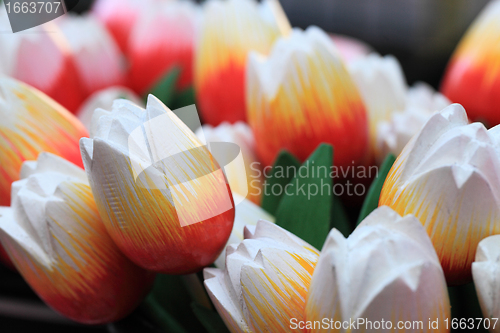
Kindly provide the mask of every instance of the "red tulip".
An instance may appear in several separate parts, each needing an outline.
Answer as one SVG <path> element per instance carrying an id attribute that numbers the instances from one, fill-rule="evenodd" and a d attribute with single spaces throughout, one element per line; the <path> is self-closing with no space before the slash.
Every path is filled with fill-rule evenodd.
<path id="1" fill-rule="evenodd" d="M 157 4 L 148 8 L 137 21 L 131 32 L 126 52 L 130 61 L 129 84 L 132 89 L 141 95 L 145 94 L 176 65 L 182 70 L 178 82 L 178 88 L 183 89 L 192 85 L 193 81 L 193 65 L 194 43 L 201 12 L 196 6 L 189 2 L 167 2 Z"/>
<path id="2" fill-rule="evenodd" d="M 449 63 L 442 86 L 442 93 L 453 102 L 462 104 L 467 111 L 470 120 L 486 121 L 489 126 L 500 124 L 500 50 L 499 46 L 500 36 L 500 1 L 492 1 L 483 11 L 470 28 L 460 43 Z"/>
<path id="3" fill-rule="evenodd" d="M 204 121 L 214 127 L 225 121 L 232 123 L 246 119 L 245 92 L 245 69 L 247 57 L 250 50 L 255 50 L 265 54 L 269 52 L 274 41 L 279 37 L 289 32 L 290 26 L 277 0 L 266 0 L 259 4 L 253 0 L 231 0 L 225 1 L 213 0 L 206 3 L 203 21 L 197 45 L 195 64 L 195 87 L 197 102 Z"/>
<path id="4" fill-rule="evenodd" d="M 104 24 L 115 40 L 122 52 L 126 52 L 129 36 L 142 10 L 151 3 L 151 1 L 139 0 L 98 0 L 93 4 L 92 13 L 100 22 Z"/>
<path id="5" fill-rule="evenodd" d="M 111 112 L 101 110 L 93 116 L 93 139 L 81 139 L 82 156 L 99 211 L 108 232 L 121 251 L 138 265 L 149 270 L 170 274 L 185 274 L 195 272 L 214 262 L 223 249 L 231 233 L 235 214 L 234 204 L 229 186 L 222 170 L 208 150 L 179 118 L 151 94 L 145 110 L 125 100 L 116 101 Z"/>

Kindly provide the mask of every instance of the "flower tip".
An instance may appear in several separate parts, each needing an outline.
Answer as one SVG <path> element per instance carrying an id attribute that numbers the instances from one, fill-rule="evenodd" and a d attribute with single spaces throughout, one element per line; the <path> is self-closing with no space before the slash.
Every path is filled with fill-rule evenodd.
<path id="1" fill-rule="evenodd" d="M 203 271 L 203 276 L 206 284 L 206 280 L 216 277 L 220 270 L 216 268 L 205 268 Z"/>
<path id="2" fill-rule="evenodd" d="M 466 110 L 465 109 L 461 104 L 457 103 L 453 103 L 439 112 L 445 119 L 449 121 L 453 121 L 461 123 L 466 124 L 468 123 L 468 119 Z"/>
<path id="3" fill-rule="evenodd" d="M 168 107 L 155 96 L 153 94 L 149 94 L 147 100 L 147 108 L 153 107 L 158 108 L 162 110 L 171 111 Z"/>
<path id="4" fill-rule="evenodd" d="M 93 159 L 93 140 L 89 138 L 81 138 L 79 142 L 81 155 L 84 167 L 86 170 L 90 170 L 90 165 Z"/>
<path id="5" fill-rule="evenodd" d="M 36 161 L 26 161 L 22 164 L 20 174 L 20 178 L 23 179 L 28 177 L 36 171 L 37 163 Z M 41 155 L 40 153 L 39 157 Z"/>

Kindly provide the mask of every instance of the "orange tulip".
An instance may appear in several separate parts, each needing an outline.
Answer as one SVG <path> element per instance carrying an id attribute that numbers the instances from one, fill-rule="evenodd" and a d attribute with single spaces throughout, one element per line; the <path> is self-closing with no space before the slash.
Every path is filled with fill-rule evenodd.
<path id="1" fill-rule="evenodd" d="M 82 166 L 78 143 L 80 138 L 88 135 L 87 131 L 77 119 L 61 106 L 42 93 L 24 84 L 4 76 L 0 81 L 0 115 L 2 119 L 0 126 L 0 178 L 0 205 L 6 206 L 10 205 L 11 183 L 19 179 L 19 171 L 23 161 L 36 159 L 39 153 L 44 151 L 56 154 L 78 165 Z"/>
<path id="2" fill-rule="evenodd" d="M 289 37 L 280 39 L 275 45 L 268 58 L 255 53 L 250 54 L 247 69 L 246 96 L 249 122 L 255 136 L 257 154 L 265 165 L 271 165 L 281 149 L 286 149 L 301 160 L 305 160 L 321 142 L 333 144 L 335 151 L 335 164 L 339 166 L 350 166 L 362 163 L 366 155 L 368 142 L 368 121 L 365 106 L 355 85 L 327 34 L 315 26 L 304 31 L 294 30 Z"/>
<path id="3" fill-rule="evenodd" d="M 136 266 L 122 254 L 107 233 L 99 214 L 84 170 L 55 155 L 44 153 L 35 161 L 25 162 L 21 172 L 22 180 L 14 182 L 12 208 L 0 207 L 0 240 L 7 251 L 19 272 L 36 293 L 53 309 L 72 320 L 87 324 L 100 324 L 118 320 L 129 314 L 141 301 L 152 285 L 154 274 Z"/>
<path id="4" fill-rule="evenodd" d="M 407 144 L 395 162 L 385 181 L 380 196 L 379 205 L 387 205 L 402 215 L 412 214 L 418 218 L 427 231 L 438 255 L 448 283 L 456 285 L 470 282 L 472 278 L 471 269 L 479 242 L 490 235 L 500 234 L 500 157 L 498 143 L 500 139 L 500 126 L 487 130 L 482 123 L 468 124 L 466 112 L 459 104 L 453 104 L 432 116 Z"/>
<path id="5" fill-rule="evenodd" d="M 41 151 L 45 151 L 60 155 L 78 165 L 82 165 L 78 142 L 81 137 L 88 136 L 86 129 L 77 119 L 61 106 L 42 93 L 17 81 L 4 77 L 0 77 L 0 115 L 1 119 L 0 128 L 0 206 L 9 206 L 11 201 L 11 183 L 19 179 L 19 172 L 23 161 L 35 159 Z M 10 261 L 0 246 L 0 260 L 12 268 Z"/>
<path id="6" fill-rule="evenodd" d="M 98 110 L 94 115 L 92 126 L 92 139 L 82 139 L 81 144 L 84 163 L 97 204 L 107 230 L 122 252 L 138 265 L 147 269 L 168 274 L 183 274 L 195 272 L 214 262 L 221 252 L 231 233 L 235 212 L 231 191 L 223 172 L 208 150 L 179 118 L 151 94 L 145 110 L 125 100 L 114 101 L 112 112 Z"/>
<path id="7" fill-rule="evenodd" d="M 442 92 L 453 102 L 462 104 L 467 109 L 469 119 L 488 122 L 489 127 L 500 123 L 500 24 L 500 0 L 490 2 L 470 28 L 460 43 L 451 59 L 446 72 L 442 86 Z"/>
<path id="8" fill-rule="evenodd" d="M 197 103 L 205 123 L 215 126 L 226 120 L 231 123 L 246 119 L 245 94 L 245 68 L 248 52 L 254 50 L 264 53 L 268 53 L 274 41 L 280 36 L 289 32 L 290 26 L 277 0 L 265 0 L 259 5 L 253 0 L 231 0 L 225 1 L 213 0 L 206 3 L 203 21 L 198 40 L 195 61 L 195 87 Z"/>

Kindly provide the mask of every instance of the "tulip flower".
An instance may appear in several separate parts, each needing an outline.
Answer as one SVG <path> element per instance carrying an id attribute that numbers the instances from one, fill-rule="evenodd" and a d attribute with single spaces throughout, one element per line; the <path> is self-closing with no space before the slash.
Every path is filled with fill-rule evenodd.
<path id="1" fill-rule="evenodd" d="M 124 65 L 124 61 L 118 47 L 103 25 L 91 16 L 64 15 L 56 21 L 62 32 L 68 41 L 77 72 L 80 83 L 80 89 L 84 98 L 99 90 L 112 86 L 123 84 L 125 79 Z"/>
<path id="2" fill-rule="evenodd" d="M 248 225 L 255 226 L 260 219 L 274 223 L 275 222 L 275 218 L 257 205 L 233 192 L 234 203 L 235 201 L 240 203 L 235 205 L 235 218 L 233 228 L 226 247 L 232 244 L 239 243 L 244 240 L 244 227 Z M 214 263 L 215 266 L 222 269 L 225 267 L 226 252 L 225 248 Z"/>
<path id="3" fill-rule="evenodd" d="M 193 60 L 195 40 L 199 23 L 201 11 L 195 4 L 189 2 L 171 1 L 148 7 L 138 20 L 131 32 L 126 53 L 130 61 L 129 80 L 130 87 L 139 94 L 142 95 L 153 88 L 170 70 L 177 66 L 181 71 L 176 87 L 181 90 L 193 85 Z"/>
<path id="4" fill-rule="evenodd" d="M 308 288 L 319 254 L 317 250 L 299 238 L 283 229 L 269 222 L 261 220 L 254 226 L 245 227 L 245 240 L 239 244 L 227 246 L 226 254 L 226 266 L 224 270 L 208 268 L 204 269 L 205 286 L 211 299 L 230 332 L 290 332 L 290 321 L 294 318 L 300 320 L 304 318 L 304 310 Z"/>
<path id="5" fill-rule="evenodd" d="M 105 25 L 107 29 L 111 34 L 123 53 L 127 51 L 128 42 L 131 32 L 142 12 L 154 4 L 155 0 L 98 0 L 94 2 L 92 9 L 92 13 L 101 23 Z"/>
<path id="6" fill-rule="evenodd" d="M 306 159 L 320 143 L 328 143 L 333 145 L 335 150 L 335 165 L 344 166 L 361 163 L 366 156 L 368 140 L 368 127 L 366 109 L 358 91 L 328 35 L 316 27 L 312 27 L 303 32 L 295 28 L 289 37 L 278 40 L 267 59 L 256 53 L 250 53 L 247 69 L 247 99 L 248 119 L 255 136 L 257 154 L 264 165 L 271 165 L 281 149 L 286 149 L 302 161 Z"/>
<path id="7" fill-rule="evenodd" d="M 405 108 L 401 110 L 395 110 L 387 120 L 380 121 L 377 125 L 376 134 L 376 148 L 378 161 L 381 163 L 387 154 L 391 153 L 397 157 L 409 141 L 423 126 L 434 113 L 443 109 L 451 104 L 449 100 L 441 94 L 434 91 L 431 87 L 424 83 L 418 83 L 409 89 L 406 98 Z"/>
<path id="8" fill-rule="evenodd" d="M 215 128 L 209 125 L 204 125 L 196 131 L 196 135 L 201 140 L 205 140 L 208 144 L 226 142 L 237 144 L 243 156 L 244 165 L 235 160 L 236 162 L 223 166 L 230 186 L 233 193 L 237 193 L 242 196 L 247 198 L 256 204 L 260 204 L 261 189 L 262 181 L 260 164 L 257 160 L 255 154 L 255 144 L 253 134 L 250 128 L 246 123 L 238 122 L 231 124 L 224 122 Z M 225 160 L 229 160 L 233 156 L 227 156 L 233 152 L 232 149 L 223 150 L 220 154 L 222 154 Z M 219 164 L 224 163 L 218 160 Z"/>
<path id="9" fill-rule="evenodd" d="M 118 48 L 106 30 L 94 18 L 65 15 L 55 20 L 36 28 L 36 30 L 18 34 L 0 34 L 0 50 L 4 64 L 3 73 L 26 83 L 44 92 L 72 112 L 76 111 L 85 98 L 94 92 L 112 85 L 122 84 L 124 79 L 124 64 Z M 0 14 L 0 20 L 6 19 Z"/>
<path id="10" fill-rule="evenodd" d="M 96 92 L 89 97 L 82 105 L 76 113 L 77 116 L 84 126 L 88 129 L 90 129 L 91 120 L 95 110 L 99 108 L 104 109 L 109 109 L 112 107 L 114 100 L 119 99 L 125 99 L 129 100 L 135 104 L 139 105 L 143 104 L 139 96 L 129 89 L 125 87 L 118 86 L 114 86 Z"/>
<path id="11" fill-rule="evenodd" d="M 78 165 L 82 165 L 78 142 L 81 137 L 89 136 L 86 130 L 77 119 L 61 106 L 39 91 L 15 80 L 5 77 L 0 77 L 0 128 L 0 179 L 0 205 L 5 206 L 10 205 L 11 183 L 19 179 L 19 172 L 23 161 L 36 159 L 39 153 L 44 151 L 56 154 Z"/>
<path id="12" fill-rule="evenodd" d="M 500 269 L 500 235 L 494 235 L 484 239 L 479 243 L 476 254 L 475 261 L 472 265 L 472 273 L 477 294 L 482 312 L 485 319 L 484 328 L 489 326 L 490 332 L 500 332 L 500 326 L 497 319 L 500 318 L 500 302 L 498 298 L 500 294 L 500 285 L 498 282 L 498 273 Z M 487 319 L 490 325 L 485 324 Z"/>
<path id="13" fill-rule="evenodd" d="M 500 19 L 500 0 L 490 2 L 469 29 L 458 46 L 452 57 L 446 70 L 442 85 L 442 92 L 453 102 L 462 104 L 466 109 L 471 119 L 485 121 L 491 126 L 500 124 L 500 73 L 498 69 L 500 65 L 500 49 L 498 45 L 500 38 L 500 27 L 498 23 Z"/>
<path id="14" fill-rule="evenodd" d="M 84 98 L 80 83 L 74 58 L 71 53 L 71 49 L 67 40 L 54 22 L 49 22 L 37 28 L 36 32 L 26 32 L 14 34 L 6 33 L 0 34 L 0 53 L 2 61 L 2 73 L 22 81 L 40 90 L 58 102 L 71 111 L 75 111 Z M 5 26 L 8 19 L 6 15 L 0 15 L 1 26 Z"/>
<path id="15" fill-rule="evenodd" d="M 425 227 L 433 243 L 449 284 L 459 284 L 471 281 L 471 265 L 474 259 L 477 246 L 482 239 L 491 235 L 500 233 L 500 224 L 496 223 L 500 218 L 500 152 L 497 147 L 500 140 L 500 126 L 487 130 L 482 123 L 469 124 L 465 110 L 459 104 L 453 104 L 431 117 L 423 127 L 406 146 L 395 162 L 385 181 L 380 197 L 379 205 L 387 205 L 402 215 L 411 214 L 415 215 Z"/>
<path id="16" fill-rule="evenodd" d="M 235 211 L 231 193 L 223 172 L 208 150 L 179 118 L 156 98 L 150 95 L 145 110 L 126 100 L 115 100 L 112 111 L 96 110 L 91 127 L 92 139 L 81 139 L 82 157 L 99 210 L 106 228 L 118 247 L 135 263 L 147 269 L 168 274 L 185 274 L 195 272 L 215 261 L 229 238 L 233 224 Z"/>
<path id="17" fill-rule="evenodd" d="M 389 120 L 393 112 L 397 110 L 401 111 L 405 109 L 407 87 L 403 71 L 397 59 L 391 56 L 382 57 L 377 54 L 371 54 L 350 63 L 348 69 L 363 99 L 368 113 L 370 137 L 370 141 L 372 153 L 376 154 L 376 145 L 377 127 L 380 122 Z"/>
<path id="18" fill-rule="evenodd" d="M 289 32 L 290 26 L 286 17 L 277 0 L 265 0 L 259 4 L 254 0 L 212 0 L 205 3 L 203 20 L 200 30 L 195 57 L 195 82 L 196 100 L 205 122 L 215 127 L 225 120 L 231 123 L 246 119 L 245 92 L 245 67 L 249 50 L 255 50 L 265 54 L 269 52 L 274 41 L 279 37 Z"/>
<path id="19" fill-rule="evenodd" d="M 338 325 L 353 322 L 358 325 L 351 331 L 362 332 L 449 332 L 445 320 L 450 320 L 450 306 L 445 279 L 437 256 L 427 234 L 416 218 L 412 216 L 402 217 L 388 207 L 380 207 L 369 215 L 346 240 L 336 228 L 331 231 L 323 247 L 310 284 L 305 311 L 306 320 L 301 325 L 306 328 L 311 328 L 306 332 L 341 332 Z M 428 325 L 437 320 L 438 326 L 432 328 Z M 322 323 L 323 327 L 313 326 L 315 321 Z M 329 318 L 327 324 L 323 323 L 323 318 Z"/>
<path id="20" fill-rule="evenodd" d="M 33 290 L 53 309 L 72 320 L 87 324 L 100 324 L 118 320 L 130 313 L 140 302 L 152 285 L 154 274 L 142 269 L 135 265 L 120 252 L 107 233 L 101 220 L 84 170 L 55 155 L 42 152 L 37 161 L 30 161 L 23 164 L 21 174 L 22 180 L 13 183 L 13 194 L 12 207 L 0 207 L 0 240 L 20 273 Z"/>

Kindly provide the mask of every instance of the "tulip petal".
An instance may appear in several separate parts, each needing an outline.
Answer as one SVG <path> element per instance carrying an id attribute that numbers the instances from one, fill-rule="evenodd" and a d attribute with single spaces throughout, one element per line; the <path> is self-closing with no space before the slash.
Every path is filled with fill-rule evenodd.
<path id="1" fill-rule="evenodd" d="M 231 193 L 222 170 L 209 152 L 180 119 L 154 97 L 150 95 L 146 111 L 124 100 L 114 102 L 112 112 L 100 111 L 95 113 L 91 130 L 94 140 L 82 140 L 82 157 L 105 225 L 112 238 L 126 255 L 139 265 L 151 270 L 174 274 L 193 272 L 213 262 L 220 253 L 230 234 L 234 217 L 234 206 Z"/>
<path id="2" fill-rule="evenodd" d="M 470 267 L 474 259 L 476 249 L 480 240 L 490 235 L 500 233 L 500 227 L 495 223 L 500 217 L 499 205 L 500 197 L 500 161 L 498 151 L 495 147 L 496 137 L 478 123 L 468 125 L 464 109 L 457 105 L 453 105 L 431 117 L 421 130 L 405 148 L 394 164 L 387 178 L 381 193 L 379 205 L 388 205 L 401 214 L 414 214 L 424 226 L 430 236 L 439 257 L 449 283 L 455 284 L 470 281 L 471 277 Z"/>
<path id="3" fill-rule="evenodd" d="M 245 232 L 245 240 L 238 245 L 229 245 L 226 251 L 226 270 L 210 269 L 205 269 L 205 285 L 212 300 L 231 332 L 290 332 L 289 322 L 293 318 L 303 318 L 303 314 L 308 287 L 318 256 L 317 250 L 297 237 L 275 225 L 262 220 L 255 226 L 246 227 Z"/>
<path id="4" fill-rule="evenodd" d="M 500 316 L 500 284 L 498 279 L 500 270 L 500 249 L 499 245 L 500 235 L 495 235 L 483 239 L 479 244 L 476 255 L 475 261 L 472 265 L 472 272 L 475 286 L 484 318 L 488 318 L 494 321 Z M 490 332 L 500 332 L 498 325 L 491 325 Z"/>
<path id="5" fill-rule="evenodd" d="M 76 321 L 89 324 L 105 323 L 117 320 L 128 314 L 136 307 L 150 287 L 153 281 L 153 274 L 137 267 L 123 255 L 114 244 L 104 228 L 87 181 L 84 170 L 54 155 L 43 153 L 36 164 L 23 168 L 24 179 L 14 183 L 15 192 L 13 198 L 12 208 L 1 208 L 0 213 L 0 240 L 20 273 L 38 295 L 50 306 L 65 316 Z"/>
<path id="6" fill-rule="evenodd" d="M 441 91 L 453 102 L 462 104 L 466 108 L 471 119 L 477 121 L 485 121 L 492 126 L 500 123 L 499 109 L 500 101 L 500 50 L 498 46 L 500 41 L 500 28 L 498 24 L 500 17 L 500 1 L 491 1 L 483 10 L 462 39 L 451 59 L 444 76 Z"/>
<path id="7" fill-rule="evenodd" d="M 250 0 L 236 0 L 224 1 L 214 0 L 206 3 L 204 10 L 204 18 L 200 30 L 195 58 L 195 90 L 202 115 L 206 123 L 215 126 L 226 120 L 231 123 L 246 119 L 245 92 L 245 68 L 248 52 L 254 50 L 265 54 L 269 51 L 272 44 L 279 36 L 287 34 L 290 26 L 277 1 L 267 0 L 258 5 L 256 1 Z"/>
<path id="8" fill-rule="evenodd" d="M 40 92 L 14 80 L 5 77 L 0 79 L 0 112 L 2 119 L 0 126 L 0 158 L 2 162 L 0 168 L 0 205 L 10 205 L 10 188 L 12 182 L 19 179 L 19 172 L 23 161 L 36 159 L 41 151 L 50 152 L 63 157 L 74 163 L 81 165 L 81 159 L 77 141 L 82 137 L 89 135 L 81 123 L 65 109 Z"/>
<path id="9" fill-rule="evenodd" d="M 367 322 L 379 322 L 383 319 L 392 323 L 394 329 L 386 331 L 405 331 L 396 329 L 398 321 L 422 321 L 422 326 L 412 330 L 430 332 L 429 321 L 439 319 L 439 331 L 446 332 L 444 319 L 449 318 L 449 303 L 444 275 L 429 238 L 417 219 L 412 216 L 401 217 L 388 207 L 380 207 L 367 217 L 346 240 L 336 229 L 332 230 L 322 251 L 310 285 L 306 308 L 306 321 L 318 321 L 327 318 L 342 322 L 365 320 L 359 330 L 373 330 Z M 314 329 L 310 332 L 337 331 L 330 325 L 329 330 Z"/>
<path id="10" fill-rule="evenodd" d="M 330 143 L 335 147 L 335 165 L 344 166 L 362 162 L 366 154 L 368 139 L 368 126 L 365 106 L 338 53 L 326 34 L 316 27 L 312 27 L 303 32 L 295 29 L 289 37 L 280 39 L 274 46 L 268 58 L 256 53 L 250 54 L 247 66 L 246 96 L 249 123 L 254 133 L 258 155 L 264 165 L 271 165 L 281 149 L 286 149 L 303 162 L 320 143 Z M 271 131 L 276 134 L 270 136 Z"/>

